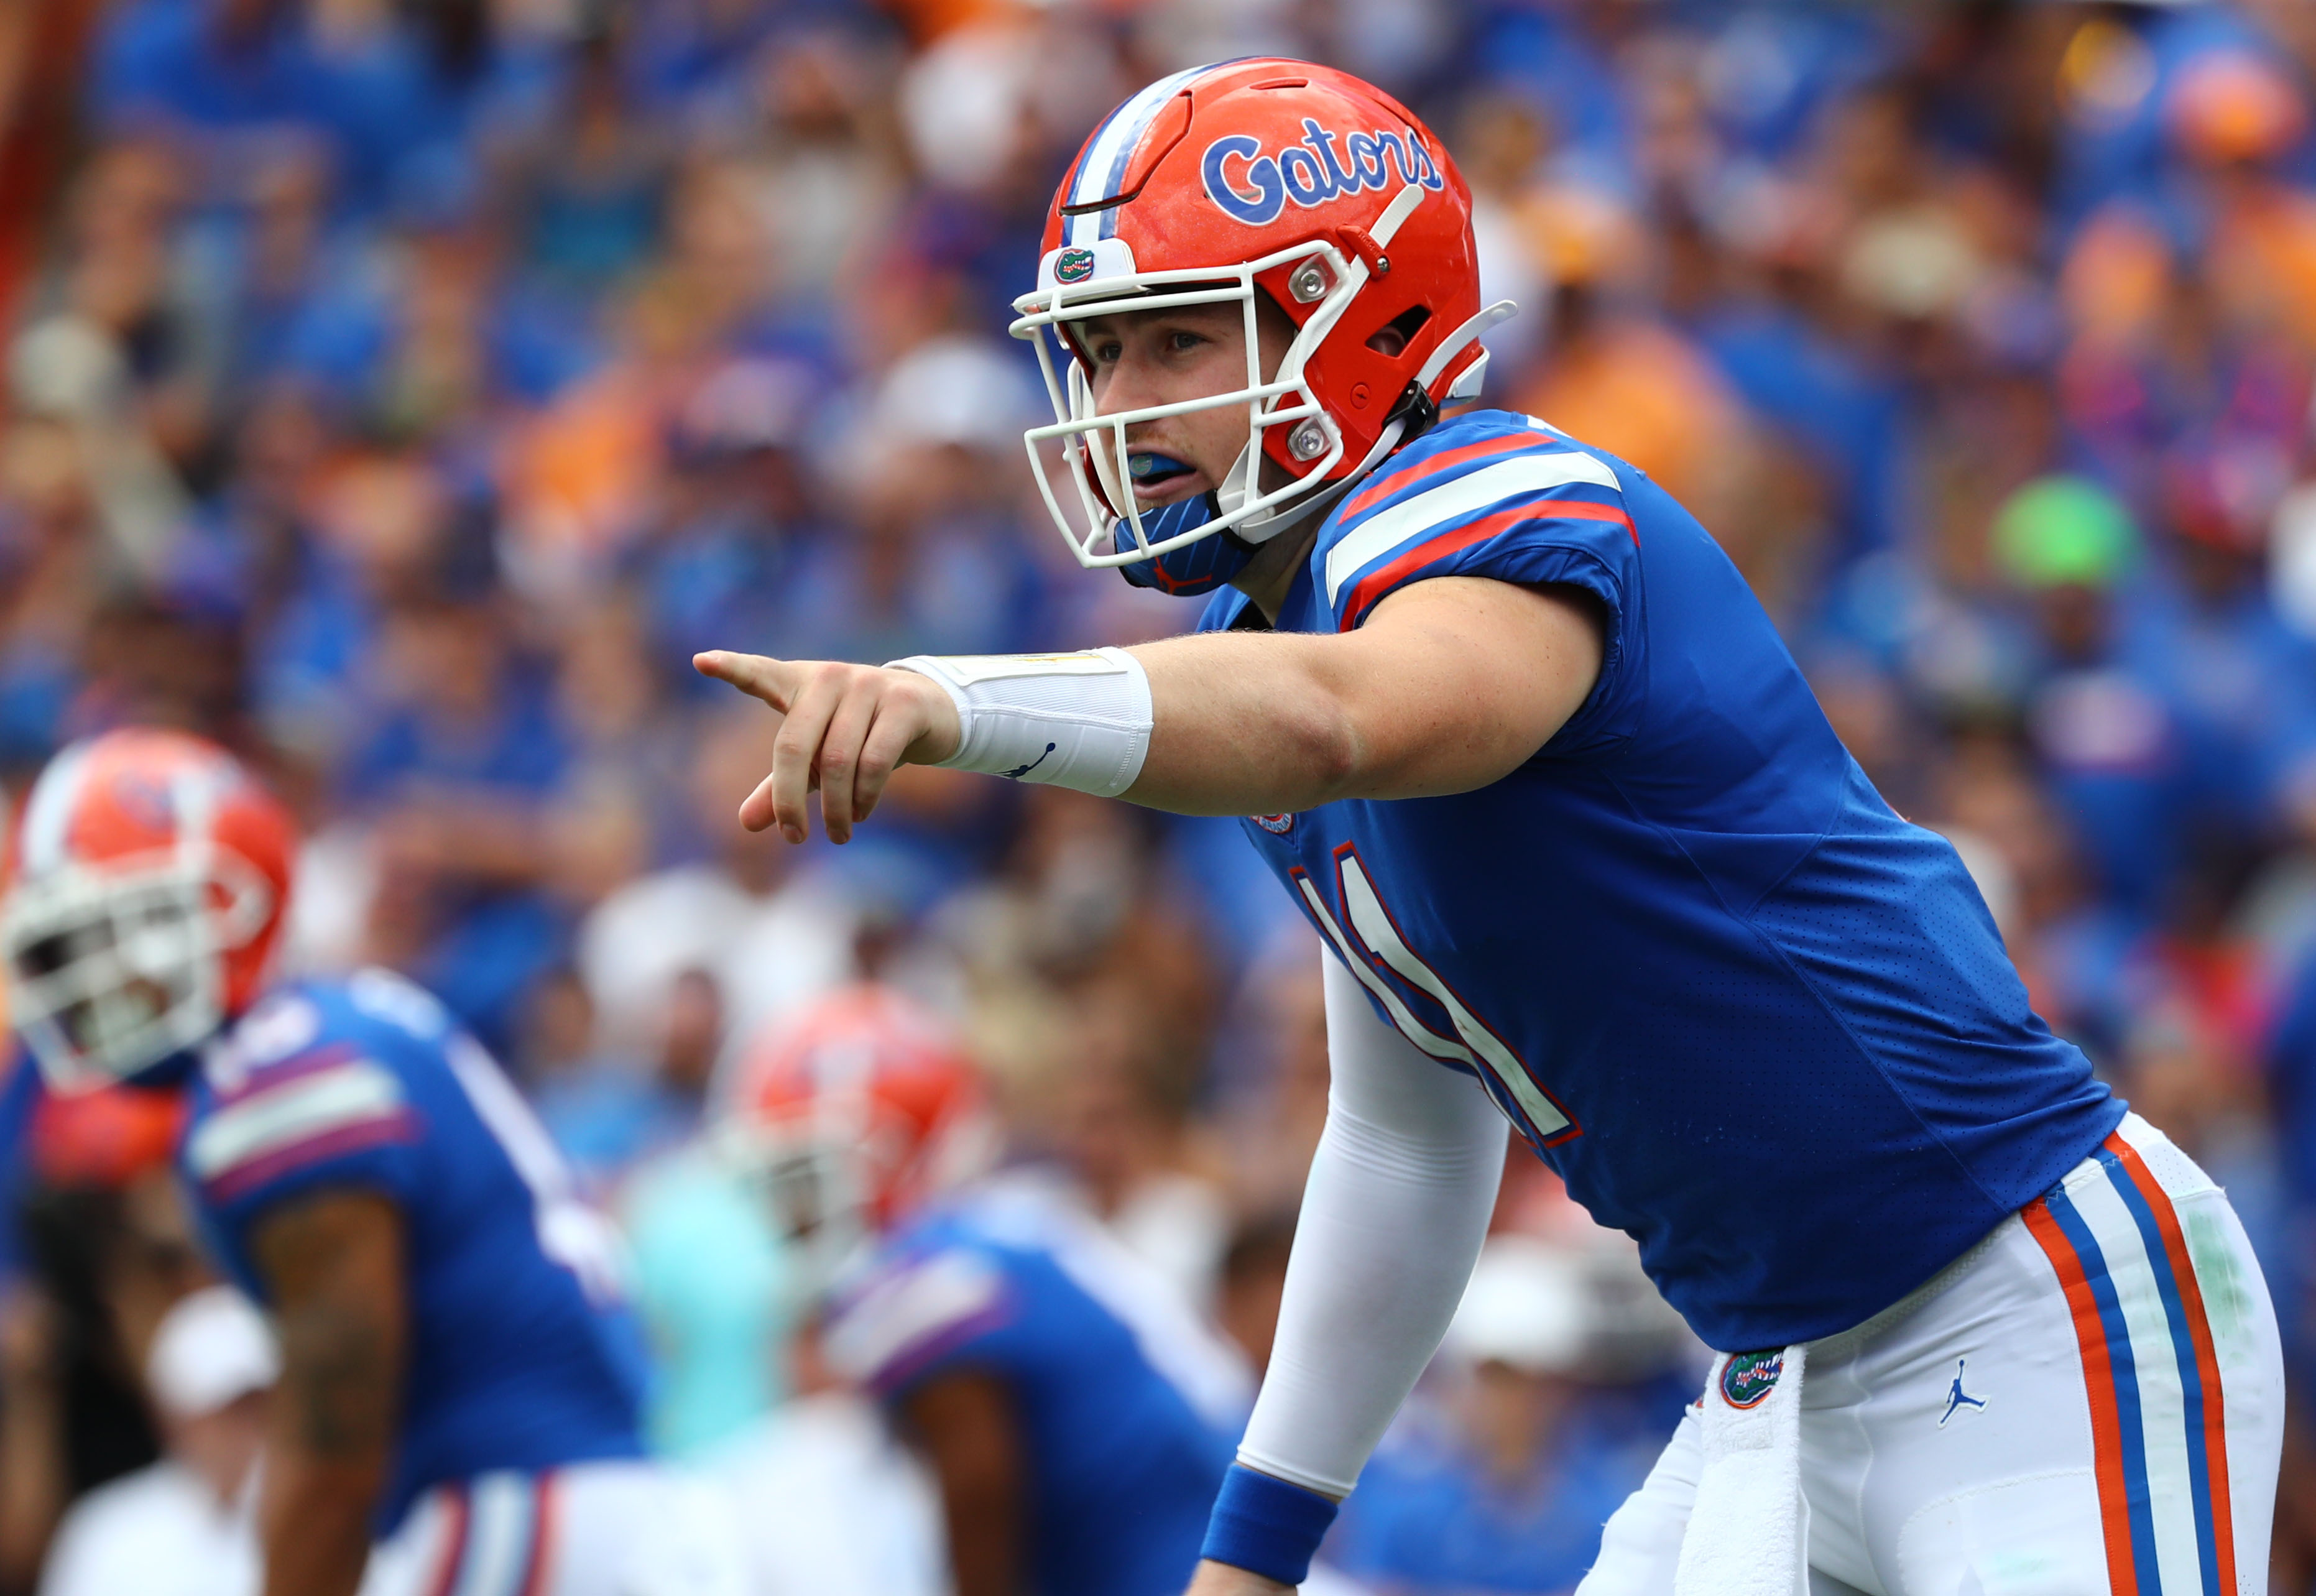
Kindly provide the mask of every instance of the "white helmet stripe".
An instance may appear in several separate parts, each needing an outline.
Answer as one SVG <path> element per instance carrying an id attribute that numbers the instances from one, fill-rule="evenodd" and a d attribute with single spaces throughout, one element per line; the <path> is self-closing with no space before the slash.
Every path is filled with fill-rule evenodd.
<path id="1" fill-rule="evenodd" d="M 27 799 L 22 829 L 22 874 L 32 878 L 67 863 L 66 848 L 71 821 L 88 776 L 89 745 L 85 742 L 71 745 L 56 756 L 40 777 Z"/>
<path id="2" fill-rule="evenodd" d="M 1189 81 L 1214 68 L 1203 66 L 1178 72 L 1149 85 L 1122 105 L 1100 131 L 1081 162 L 1072 185 L 1069 204 L 1075 205 L 1091 203 L 1112 196 L 1132 154 L 1160 110 Z M 1104 235 L 1104 223 L 1114 219 L 1114 209 L 1067 217 L 1068 244 L 1089 246 Z"/>

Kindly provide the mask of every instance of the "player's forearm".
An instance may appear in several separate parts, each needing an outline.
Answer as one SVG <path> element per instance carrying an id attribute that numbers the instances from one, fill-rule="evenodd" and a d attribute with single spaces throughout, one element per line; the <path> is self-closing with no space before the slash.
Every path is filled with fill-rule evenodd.
<path id="1" fill-rule="evenodd" d="M 1502 1167 L 1504 1125 L 1479 1090 L 1426 1060 L 1413 1063 L 1462 1092 L 1456 1125 L 1435 1137 L 1354 1112 L 1335 1098 L 1306 1188 L 1272 1357 L 1239 1455 L 1252 1467 L 1329 1496 L 1342 1497 L 1431 1357 L 1451 1319 L 1485 1233 Z"/>
<path id="2" fill-rule="evenodd" d="M 784 716 L 769 775 L 740 806 L 740 821 L 752 830 L 777 825 L 791 843 L 809 834 L 806 795 L 816 784 L 829 838 L 841 843 L 873 808 L 894 769 L 903 762 L 936 763 L 1115 797 L 1175 812 L 1226 815 L 1306 810 L 1341 798 L 1399 798 L 1469 791 L 1506 776 L 1542 748 L 1584 701 L 1599 673 L 1603 641 L 1595 615 L 1560 589 L 1529 589 L 1489 580 L 1441 577 L 1387 595 L 1351 634 L 1211 633 L 1127 650 L 944 659 L 913 655 L 891 668 L 711 652 L 694 656 L 697 668 L 762 700 Z"/>
<path id="3" fill-rule="evenodd" d="M 370 1545 L 370 1515 L 386 1479 L 383 1454 L 355 1460 L 316 1455 L 309 1449 L 275 1445 L 267 1453 L 263 1527 L 264 1569 L 263 1596 L 353 1596 L 361 1584 Z"/>
<path id="4" fill-rule="evenodd" d="M 399 1359 L 396 1335 L 366 1309 L 309 1300 L 281 1317 L 284 1369 L 275 1394 L 268 1440 L 263 1522 L 265 1555 L 265 1596 L 352 1596 L 361 1584 L 370 1541 L 370 1516 L 387 1482 L 398 1403 Z"/>
<path id="5" fill-rule="evenodd" d="M 253 1228 L 252 1251 L 274 1309 L 283 1365 L 270 1409 L 262 1531 L 266 1556 L 264 1596 L 352 1596 L 361 1583 L 370 1545 L 370 1516 L 386 1488 L 400 1422 L 407 1332 L 400 1217 L 386 1199 L 363 1190 L 323 1190 L 271 1213 Z"/>
<path id="6" fill-rule="evenodd" d="M 1255 1596 L 1300 1579 L 1333 1512 L 1326 1504 L 1349 1493 L 1366 1459 L 1432 1353 L 1456 1306 L 1489 1222 L 1503 1157 L 1505 1125 L 1475 1084 L 1437 1065 L 1374 1016 L 1351 977 L 1332 958 L 1325 968 L 1332 1081 L 1328 1121 L 1306 1185 L 1269 1365 L 1238 1458 L 1217 1501 L 1205 1547 L 1210 1560 L 1277 1583 L 1252 1583 L 1202 1571 L 1192 1596 Z"/>
<path id="7" fill-rule="evenodd" d="M 1237 815 L 1298 811 L 1349 795 L 1364 771 L 1363 748 L 1339 671 L 1324 656 L 1332 639 L 1267 635 L 1225 634 L 1176 638 L 1131 650 L 1148 674 L 1152 697 L 1152 736 L 1140 775 L 1121 797 L 1147 807 L 1184 814 Z"/>
<path id="8" fill-rule="evenodd" d="M 36 1373 L 26 1371 L 0 1380 L 0 1590 L 31 1590 L 45 1553 L 70 1492 L 66 1475 L 63 1393 L 52 1369 Z"/>

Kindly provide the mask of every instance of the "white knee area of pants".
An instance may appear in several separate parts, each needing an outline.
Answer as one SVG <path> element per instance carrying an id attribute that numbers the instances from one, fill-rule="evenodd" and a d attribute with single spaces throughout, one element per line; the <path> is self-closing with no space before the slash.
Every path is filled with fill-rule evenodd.
<path id="1" fill-rule="evenodd" d="M 961 736 L 958 750 L 938 764 L 1029 782 L 1062 786 L 1103 797 L 1115 797 L 1133 785 L 1146 758 L 1153 727 L 1153 699 L 1146 673 L 1139 661 L 1123 648 L 1108 648 L 1062 655 L 912 656 L 889 662 L 887 666 L 927 676 L 943 686 L 959 715 Z"/>
<path id="2" fill-rule="evenodd" d="M 1684 1413 L 1670 1442 L 1643 1485 L 1612 1515 L 1604 1528 L 1600 1553 L 1574 1596 L 1671 1596 L 1681 1547 L 1705 1456 L 1701 1431 L 1693 1409 Z"/>

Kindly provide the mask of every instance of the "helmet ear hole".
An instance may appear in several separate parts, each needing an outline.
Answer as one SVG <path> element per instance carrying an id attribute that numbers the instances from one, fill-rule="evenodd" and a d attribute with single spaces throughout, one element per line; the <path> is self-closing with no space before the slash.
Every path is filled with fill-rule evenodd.
<path id="1" fill-rule="evenodd" d="M 1409 308 L 1365 340 L 1367 348 L 1388 358 L 1394 358 L 1405 352 L 1421 330 L 1431 317 L 1432 313 L 1429 306 L 1418 304 Z"/>

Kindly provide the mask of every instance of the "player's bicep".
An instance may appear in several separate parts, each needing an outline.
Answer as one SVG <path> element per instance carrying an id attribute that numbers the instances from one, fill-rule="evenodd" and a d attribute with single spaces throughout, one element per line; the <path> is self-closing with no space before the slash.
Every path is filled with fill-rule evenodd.
<path id="1" fill-rule="evenodd" d="M 1378 602 L 1361 628 L 1341 638 L 1334 688 L 1350 717 L 1358 749 L 1353 797 L 1419 797 L 1470 790 L 1505 777 L 1540 750 L 1582 706 L 1600 674 L 1605 646 L 1604 619 L 1597 601 L 1579 588 L 1520 585 L 1485 577 L 1441 576 L 1403 586 Z"/>
<path id="2" fill-rule="evenodd" d="M 249 1227 L 249 1254 L 276 1318 L 283 1360 L 275 1411 L 281 1438 L 310 1456 L 348 1461 L 380 1458 L 393 1443 L 398 1418 L 407 1332 L 404 1224 L 391 1201 L 370 1190 L 323 1188 L 285 1201 L 259 1215 Z"/>

